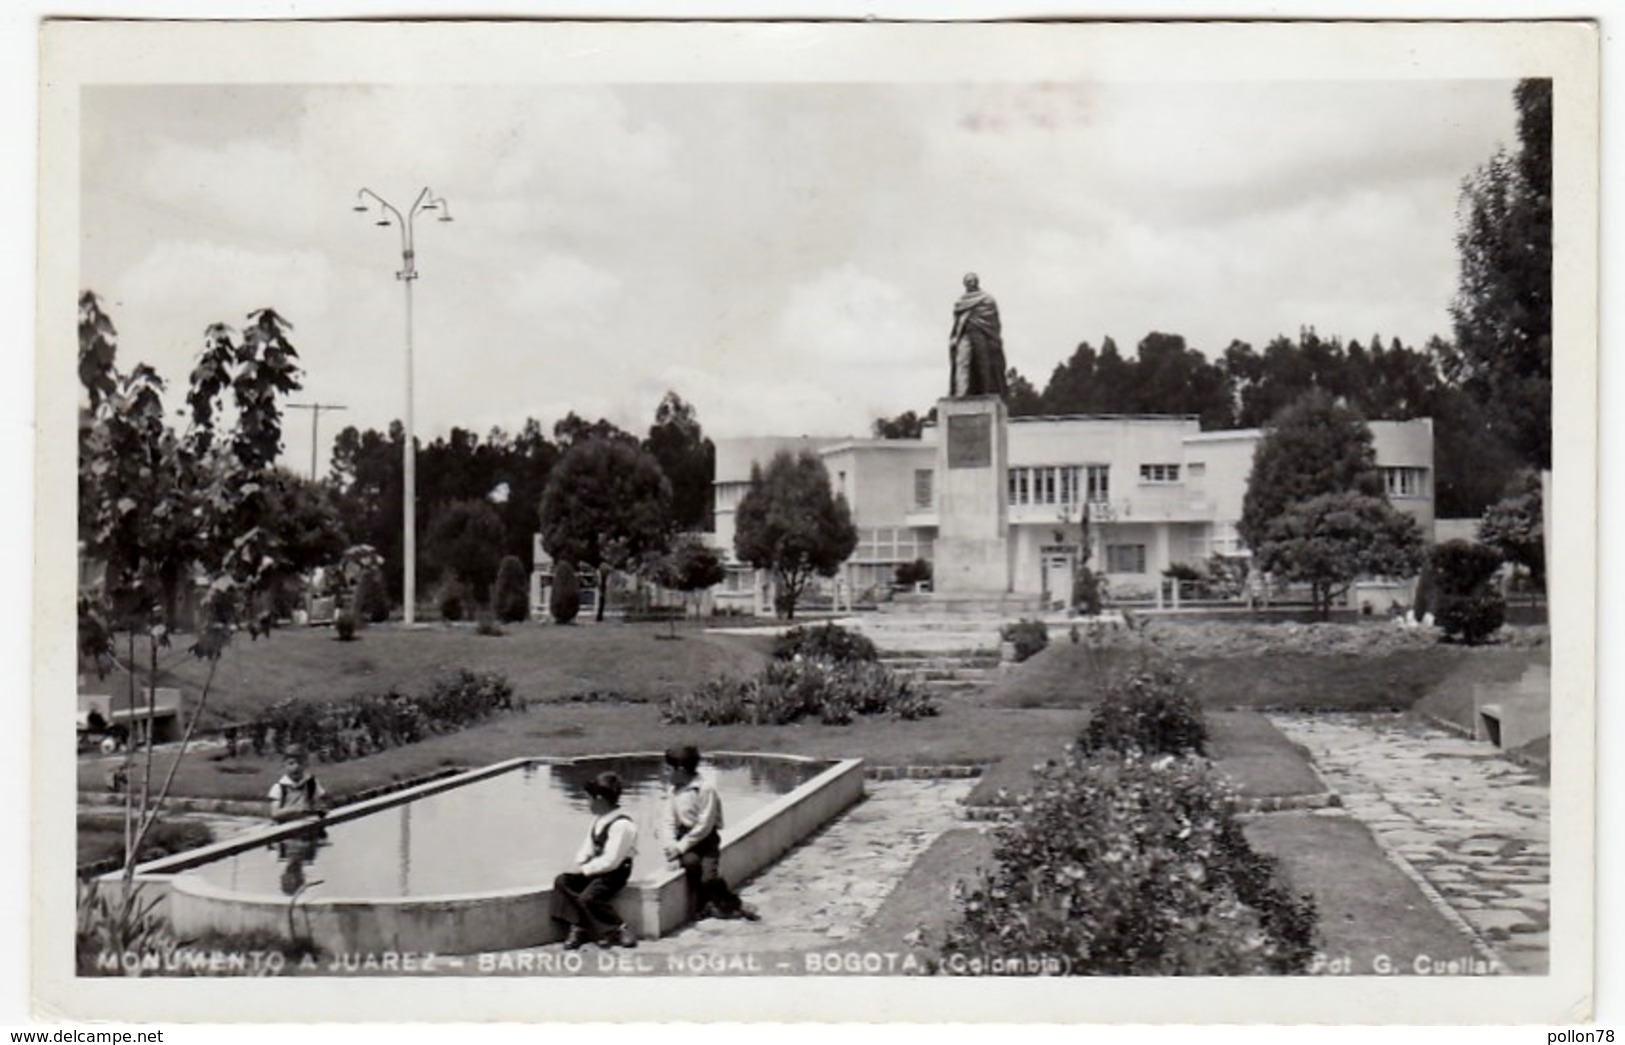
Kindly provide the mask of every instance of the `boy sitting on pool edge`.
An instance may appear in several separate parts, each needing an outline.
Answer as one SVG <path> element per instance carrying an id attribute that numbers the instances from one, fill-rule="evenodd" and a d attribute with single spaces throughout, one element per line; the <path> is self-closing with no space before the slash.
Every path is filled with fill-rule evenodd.
<path id="1" fill-rule="evenodd" d="M 670 776 L 668 819 L 672 840 L 664 849 L 666 860 L 682 865 L 689 885 L 690 893 L 698 907 L 696 917 L 739 918 L 754 921 L 760 919 L 756 909 L 739 898 L 722 878 L 719 867 L 723 813 L 721 800 L 713 785 L 697 775 L 701 756 L 694 746 L 684 745 L 669 749 L 664 756 Z"/>
<path id="2" fill-rule="evenodd" d="M 636 847 L 636 825 L 631 816 L 620 809 L 623 782 L 617 773 L 605 771 L 584 785 L 594 817 L 586 839 L 575 857 L 575 867 L 554 879 L 551 917 L 569 926 L 563 948 L 573 951 L 595 940 L 603 947 L 637 947 L 637 941 L 611 903 L 630 878 Z"/>

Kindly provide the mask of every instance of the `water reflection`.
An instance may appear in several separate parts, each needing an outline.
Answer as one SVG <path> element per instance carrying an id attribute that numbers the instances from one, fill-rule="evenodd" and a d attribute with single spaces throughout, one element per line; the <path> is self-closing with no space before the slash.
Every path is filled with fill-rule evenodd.
<path id="1" fill-rule="evenodd" d="M 666 870 L 661 852 L 666 826 L 665 788 L 660 757 L 592 758 L 569 764 L 534 763 L 348 821 L 310 826 L 270 846 L 232 856 L 189 872 L 238 893 L 389 898 L 445 895 L 546 884 L 568 865 L 591 817 L 582 785 L 602 771 L 615 770 L 627 784 L 622 804 L 638 825 L 639 851 L 632 878 L 637 882 Z M 758 810 L 823 771 L 829 763 L 720 756 L 703 765 L 723 799 L 727 824 L 736 828 Z"/>
<path id="2" fill-rule="evenodd" d="M 269 847 L 275 852 L 276 860 L 280 863 L 279 888 L 284 895 L 295 896 L 308 884 L 308 869 L 315 864 L 320 850 L 331 843 L 324 826 L 317 822 L 273 843 Z M 233 874 L 234 883 L 237 877 Z"/>

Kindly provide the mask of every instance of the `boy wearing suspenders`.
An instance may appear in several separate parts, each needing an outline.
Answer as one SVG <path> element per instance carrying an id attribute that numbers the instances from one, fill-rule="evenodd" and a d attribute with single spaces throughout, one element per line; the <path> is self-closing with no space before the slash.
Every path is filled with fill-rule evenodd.
<path id="1" fill-rule="evenodd" d="M 619 806 L 624 784 L 616 772 L 603 772 L 585 785 L 594 817 L 587 838 L 576 855 L 575 868 L 555 878 L 551 916 L 569 927 L 563 947 L 571 951 L 595 940 L 603 947 L 636 947 L 637 940 L 611 905 L 613 899 L 629 880 L 636 849 L 636 824 Z"/>

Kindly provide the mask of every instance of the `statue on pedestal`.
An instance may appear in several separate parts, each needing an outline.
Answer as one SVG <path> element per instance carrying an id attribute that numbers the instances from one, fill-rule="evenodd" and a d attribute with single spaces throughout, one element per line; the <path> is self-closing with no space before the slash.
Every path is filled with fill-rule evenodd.
<path id="1" fill-rule="evenodd" d="M 949 343 L 951 368 L 950 399 L 979 395 L 1007 395 L 1006 370 L 998 308 L 994 297 L 979 288 L 979 278 L 974 272 L 964 276 L 965 293 L 954 304 L 954 321 Z"/>

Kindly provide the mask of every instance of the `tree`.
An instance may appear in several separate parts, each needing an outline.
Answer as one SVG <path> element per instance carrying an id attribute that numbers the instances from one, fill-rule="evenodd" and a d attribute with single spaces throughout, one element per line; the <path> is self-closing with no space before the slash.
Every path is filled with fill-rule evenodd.
<path id="1" fill-rule="evenodd" d="M 871 429 L 875 438 L 893 440 L 920 439 L 926 420 L 911 409 L 893 418 L 876 418 Z"/>
<path id="2" fill-rule="evenodd" d="M 1421 566 L 1424 538 L 1414 519 L 1392 507 L 1384 498 L 1351 492 L 1326 493 L 1288 504 L 1283 512 L 1270 521 L 1264 539 L 1254 548 L 1259 568 L 1294 582 L 1310 584 L 1312 604 L 1323 619 L 1329 617 L 1331 607 L 1360 576 L 1412 577 Z"/>
<path id="3" fill-rule="evenodd" d="M 155 792 L 151 744 L 139 782 L 132 773 L 133 749 L 126 749 L 125 861 L 114 922 L 115 948 L 123 948 L 137 918 L 134 869 L 207 705 L 219 661 L 241 619 L 275 576 L 288 568 L 281 543 L 268 522 L 274 463 L 282 447 L 281 398 L 300 388 L 297 353 L 287 337 L 290 325 L 271 308 L 251 312 L 241 333 L 222 323 L 209 325 L 188 385 L 189 426 L 179 435 L 164 423 L 163 382 L 149 366 L 138 365 L 126 375 L 116 368 L 116 332 L 95 294 L 85 291 L 79 301 L 80 373 L 89 405 L 82 420 L 79 529 L 86 553 L 102 560 L 106 568 L 97 597 L 86 600 L 81 614 L 95 657 L 116 660 L 115 631 L 126 632 L 130 717 L 138 713 L 135 645 L 139 633 L 147 638 L 147 715 L 155 711 L 159 648 L 168 648 L 175 625 L 165 599 L 175 572 L 200 586 L 202 614 L 189 653 L 209 663 L 203 687 L 186 718 L 178 752 Z"/>
<path id="4" fill-rule="evenodd" d="M 690 531 L 710 531 L 712 527 L 712 492 L 715 467 L 715 448 L 712 441 L 705 437 L 693 408 L 674 391 L 668 391 L 657 408 L 655 419 L 642 446 L 657 460 L 672 487 L 672 510 L 675 523 L 679 528 Z"/>
<path id="5" fill-rule="evenodd" d="M 561 561 L 556 566 L 553 580 L 549 594 L 549 613 L 555 623 L 563 625 L 572 623 L 578 614 L 580 607 L 580 590 L 575 571 L 568 561 Z"/>
<path id="6" fill-rule="evenodd" d="M 383 433 L 370 429 L 363 432 L 349 425 L 335 437 L 330 478 L 343 529 L 352 541 L 370 546 L 381 555 L 390 597 L 399 602 L 404 589 L 403 478 L 404 425 L 394 420 Z M 419 526 L 427 513 L 419 514 Z"/>
<path id="7" fill-rule="evenodd" d="M 1536 586 L 1544 588 L 1545 576 L 1542 488 L 1539 473 L 1528 469 L 1519 475 L 1509 487 L 1502 498 L 1486 510 L 1480 522 L 1477 537 L 1480 542 L 1496 550 L 1505 561 L 1528 568 Z"/>
<path id="8" fill-rule="evenodd" d="M 589 422 L 572 411 L 554 425 L 554 438 L 561 449 L 566 450 L 576 445 L 597 439 L 604 439 L 637 444 L 634 436 L 605 419 Z"/>
<path id="9" fill-rule="evenodd" d="M 1323 494 L 1355 493 L 1382 498 L 1384 485 L 1376 463 L 1371 433 L 1363 419 L 1345 407 L 1335 404 L 1325 393 L 1316 391 L 1303 396 L 1278 414 L 1256 447 L 1237 533 L 1256 554 L 1269 537 L 1271 525 L 1293 505 Z"/>
<path id="10" fill-rule="evenodd" d="M 1521 81 L 1513 94 L 1518 112 L 1519 151 L 1512 157 L 1501 150 L 1463 182 L 1458 218 L 1457 246 L 1460 264 L 1458 290 L 1451 305 L 1455 342 L 1446 362 L 1446 377 L 1470 391 L 1505 428 L 1509 439 L 1529 466 L 1551 467 L 1552 81 L 1545 79 Z"/>
<path id="11" fill-rule="evenodd" d="M 518 557 L 510 555 L 503 558 L 498 569 L 493 602 L 495 615 L 503 623 L 515 623 L 525 621 L 529 616 L 529 598 L 526 572 Z"/>
<path id="12" fill-rule="evenodd" d="M 721 560 L 716 551 L 702 541 L 690 536 L 677 540 L 667 552 L 653 560 L 648 570 L 649 579 L 660 586 L 683 593 L 686 608 L 688 595 L 714 586 L 724 579 L 725 571 Z M 675 624 L 671 633 L 675 635 Z"/>
<path id="13" fill-rule="evenodd" d="M 453 574 L 466 588 L 473 600 L 482 606 L 486 604 L 492 583 L 503 554 L 504 532 L 500 516 L 492 505 L 481 499 L 452 501 L 437 509 L 431 519 L 424 556 L 434 572 Z"/>
<path id="14" fill-rule="evenodd" d="M 603 620 L 609 577 L 614 570 L 667 548 L 672 530 L 671 486 L 654 457 L 633 442 L 609 438 L 591 438 L 572 444 L 552 472 L 541 502 L 540 517 L 544 548 L 556 562 L 569 562 L 598 573 L 597 620 Z"/>
<path id="15" fill-rule="evenodd" d="M 1014 367 L 1009 367 L 1006 377 L 1006 400 L 1009 416 L 1016 417 L 1041 415 L 1044 411 L 1041 396 L 1030 380 L 1023 375 Z"/>
<path id="16" fill-rule="evenodd" d="M 857 534 L 846 499 L 832 491 L 829 475 L 821 460 L 809 450 L 793 456 L 787 451 L 777 452 L 765 470 L 753 464 L 749 486 L 736 512 L 735 553 L 740 560 L 773 572 L 785 615 L 793 620 L 795 606 L 814 575 L 831 577 L 856 548 Z"/>
<path id="17" fill-rule="evenodd" d="M 266 483 L 266 514 L 263 522 L 271 529 L 275 545 L 280 550 L 281 566 L 267 581 L 274 597 L 284 600 L 297 595 L 300 578 L 314 569 L 334 564 L 350 543 L 341 523 L 339 512 L 329 487 L 278 467 Z M 278 607 L 279 614 L 288 608 L 283 605 Z"/>
<path id="18" fill-rule="evenodd" d="M 1471 646 L 1485 641 L 1503 625 L 1505 616 L 1505 603 L 1493 581 L 1502 564 L 1501 554 L 1494 549 L 1471 541 L 1453 540 L 1435 546 L 1432 550 L 1429 564 L 1435 590 L 1433 600 L 1436 622 L 1447 638 L 1459 638 Z"/>

